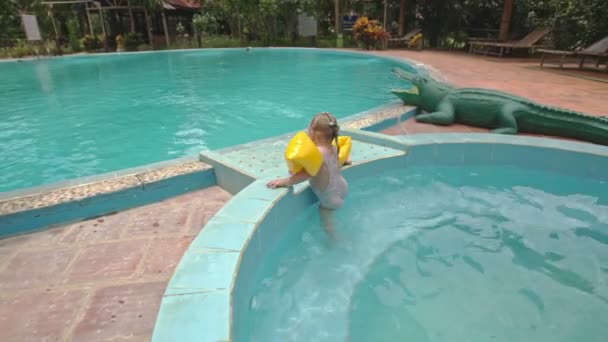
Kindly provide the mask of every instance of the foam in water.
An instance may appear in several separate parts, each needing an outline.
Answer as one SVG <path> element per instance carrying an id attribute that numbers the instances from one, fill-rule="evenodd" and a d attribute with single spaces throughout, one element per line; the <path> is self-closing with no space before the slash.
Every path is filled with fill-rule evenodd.
<path id="1" fill-rule="evenodd" d="M 252 290 L 253 305 L 247 323 L 236 328 L 250 326 L 248 341 L 555 341 L 556 336 L 565 341 L 597 341 L 608 332 L 608 289 L 606 283 L 608 272 L 608 187 L 605 183 L 514 168 L 477 167 L 473 168 L 414 168 L 384 173 L 374 178 L 361 179 L 350 184 L 351 192 L 344 208 L 337 212 L 340 240 L 334 245 L 330 244 L 320 224 L 316 208 L 309 208 L 293 223 L 286 235 L 265 259 L 257 287 Z"/>

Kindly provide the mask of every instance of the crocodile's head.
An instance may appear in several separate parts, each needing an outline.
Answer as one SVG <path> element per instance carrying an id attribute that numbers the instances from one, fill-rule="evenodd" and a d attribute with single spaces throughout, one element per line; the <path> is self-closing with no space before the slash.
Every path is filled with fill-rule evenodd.
<path id="1" fill-rule="evenodd" d="M 399 77 L 408 81 L 411 83 L 411 86 L 407 88 L 392 89 L 391 92 L 396 95 L 405 103 L 411 105 L 420 105 L 420 93 L 422 88 L 423 90 L 429 82 L 428 78 L 420 75 L 411 73 L 398 68 L 394 68 L 393 73 Z"/>
<path id="2" fill-rule="evenodd" d="M 396 95 L 406 104 L 416 106 L 420 105 L 419 101 L 420 99 L 419 88 L 415 85 L 408 88 L 392 89 L 391 92 Z"/>
<path id="3" fill-rule="evenodd" d="M 408 88 L 402 89 L 393 89 L 391 92 L 396 95 L 406 104 L 416 106 L 426 111 L 433 111 L 441 100 L 450 92 L 454 90 L 454 88 L 448 84 L 437 80 L 429 75 L 421 74 L 414 74 L 395 67 L 392 71 L 400 78 L 407 80 L 411 84 Z"/>

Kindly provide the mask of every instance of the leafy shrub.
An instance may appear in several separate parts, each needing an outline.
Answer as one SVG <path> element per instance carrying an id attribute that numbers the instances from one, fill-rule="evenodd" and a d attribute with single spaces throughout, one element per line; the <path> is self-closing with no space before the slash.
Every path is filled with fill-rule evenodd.
<path id="1" fill-rule="evenodd" d="M 141 44 L 137 47 L 137 51 L 148 51 L 153 50 L 153 47 L 151 45 L 147 44 Z"/>
<path id="2" fill-rule="evenodd" d="M 8 48 L 0 47 L 0 58 L 10 58 L 11 56 L 11 48 Z"/>
<path id="3" fill-rule="evenodd" d="M 207 35 L 218 32 L 218 23 L 216 17 L 208 13 L 198 14 L 194 15 L 192 21 L 192 25 L 197 42 L 199 47 L 202 47 L 202 39 L 203 35 Z"/>
<path id="4" fill-rule="evenodd" d="M 102 42 L 101 41 L 97 36 L 85 35 L 86 36 L 81 39 L 81 43 L 84 48 L 87 52 L 91 52 L 99 50 L 102 46 Z"/>
<path id="5" fill-rule="evenodd" d="M 143 44 L 143 40 L 140 35 L 136 33 L 130 32 L 131 33 L 127 33 L 124 37 L 124 46 L 127 51 L 137 51 L 139 45 Z"/>
<path id="6" fill-rule="evenodd" d="M 10 50 L 10 57 L 15 58 L 21 58 L 29 56 L 33 56 L 38 55 L 37 48 L 33 45 L 32 44 L 27 42 L 28 41 L 19 40 L 16 45 L 12 48 Z"/>
<path id="7" fill-rule="evenodd" d="M 218 23 L 216 18 L 212 15 L 208 13 L 201 14 L 197 14 L 193 16 L 192 22 L 192 26 L 194 30 L 196 35 L 208 34 L 212 34 L 218 32 Z"/>
<path id="8" fill-rule="evenodd" d="M 198 48 L 197 44 L 189 38 L 179 38 L 172 41 L 169 47 L 169 49 L 187 49 Z"/>
<path id="9" fill-rule="evenodd" d="M 79 37 L 80 29 L 79 31 L 78 21 L 75 19 L 70 19 L 67 25 L 68 29 L 69 45 L 71 49 L 72 52 L 78 52 L 81 50 L 82 46 L 81 42 L 78 37 Z"/>

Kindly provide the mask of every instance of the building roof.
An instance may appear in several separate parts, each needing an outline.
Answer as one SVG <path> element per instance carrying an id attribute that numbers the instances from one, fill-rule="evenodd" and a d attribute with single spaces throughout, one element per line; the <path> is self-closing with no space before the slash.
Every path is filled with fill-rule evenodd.
<path id="1" fill-rule="evenodd" d="M 163 0 L 163 7 L 170 10 L 174 9 L 193 10 L 200 10 L 201 8 L 201 4 L 200 0 Z"/>

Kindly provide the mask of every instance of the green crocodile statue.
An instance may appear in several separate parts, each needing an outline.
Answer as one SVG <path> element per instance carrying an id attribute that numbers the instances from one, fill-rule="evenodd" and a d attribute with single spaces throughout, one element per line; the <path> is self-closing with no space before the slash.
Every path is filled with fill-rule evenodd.
<path id="1" fill-rule="evenodd" d="M 497 91 L 477 88 L 456 88 L 428 77 L 407 72 L 395 67 L 392 72 L 413 84 L 409 89 L 394 89 L 390 91 L 399 97 L 405 104 L 417 106 L 426 112 L 415 117 L 418 122 L 442 125 L 450 125 L 454 123 L 459 123 L 492 129 L 492 133 L 509 134 L 516 134 L 520 132 L 557 136 L 572 138 L 608 146 L 608 117 L 592 116 L 568 110 L 542 105 L 521 97 Z"/>

